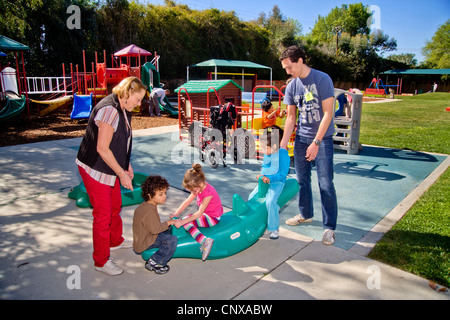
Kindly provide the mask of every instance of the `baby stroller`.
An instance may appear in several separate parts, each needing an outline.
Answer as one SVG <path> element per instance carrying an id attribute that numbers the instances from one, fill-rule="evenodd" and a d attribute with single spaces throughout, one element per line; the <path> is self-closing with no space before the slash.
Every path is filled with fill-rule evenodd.
<path id="1" fill-rule="evenodd" d="M 199 148 L 200 156 L 201 161 L 205 161 L 205 157 L 211 167 L 217 168 L 221 160 L 225 168 L 226 166 L 226 154 L 229 153 L 233 156 L 234 162 L 240 164 L 243 158 L 249 159 L 253 156 L 255 149 L 255 142 L 253 137 L 250 132 L 242 128 L 238 128 L 235 130 L 231 130 L 235 123 L 237 116 L 237 111 L 235 106 L 231 103 L 227 103 L 226 105 L 210 106 L 210 121 L 211 127 L 204 127 L 201 122 L 195 121 L 189 127 L 189 134 L 191 146 Z"/>
<path id="2" fill-rule="evenodd" d="M 236 108 L 230 101 L 227 104 L 210 107 L 210 124 L 212 128 L 210 128 L 204 133 L 201 148 L 201 159 L 203 162 L 205 157 L 212 168 L 218 167 L 221 158 L 224 167 L 226 167 L 227 142 L 230 142 L 230 134 L 229 130 L 233 128 L 237 115 Z"/>
<path id="3" fill-rule="evenodd" d="M 227 151 L 227 142 L 231 141 L 229 131 L 233 126 L 237 116 L 236 107 L 231 103 L 227 103 L 226 105 L 210 106 L 210 123 L 211 127 L 204 127 L 201 122 L 195 121 L 189 126 L 189 134 L 191 145 L 192 146 L 199 148 L 200 158 L 202 161 L 207 160 L 210 166 L 214 168 L 218 167 L 220 161 L 223 162 L 224 167 L 226 167 L 225 159 Z"/>

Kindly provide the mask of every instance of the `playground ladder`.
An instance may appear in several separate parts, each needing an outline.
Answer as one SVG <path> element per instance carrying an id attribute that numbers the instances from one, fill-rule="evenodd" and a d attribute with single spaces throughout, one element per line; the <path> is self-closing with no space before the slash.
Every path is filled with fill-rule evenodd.
<path id="1" fill-rule="evenodd" d="M 360 129 L 362 106 L 362 95 L 348 92 L 341 89 L 334 88 L 334 105 L 336 105 L 337 99 L 341 94 L 346 94 L 352 98 L 351 109 L 351 117 L 343 116 L 338 116 L 334 118 L 334 123 L 336 127 L 336 133 L 333 137 L 335 149 L 343 150 L 347 151 L 347 154 L 358 154 L 359 144 Z"/>
<path id="2" fill-rule="evenodd" d="M 71 83 L 71 77 L 27 77 L 27 82 L 28 94 L 38 94 L 61 93 L 70 93 L 73 91 L 67 89 Z"/>

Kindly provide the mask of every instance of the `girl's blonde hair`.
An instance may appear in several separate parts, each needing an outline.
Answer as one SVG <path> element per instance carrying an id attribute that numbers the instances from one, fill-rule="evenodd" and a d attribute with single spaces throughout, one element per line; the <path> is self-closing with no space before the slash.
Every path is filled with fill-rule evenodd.
<path id="1" fill-rule="evenodd" d="M 192 164 L 192 169 L 188 169 L 184 175 L 183 186 L 185 189 L 190 190 L 194 189 L 204 182 L 206 181 L 206 179 L 201 166 L 200 164 Z"/>
<path id="2" fill-rule="evenodd" d="M 114 87 L 112 91 L 115 94 L 121 99 L 123 98 L 128 99 L 130 95 L 134 93 L 135 92 L 142 90 L 146 90 L 148 88 L 141 81 L 141 80 L 136 77 L 127 77 L 122 80 L 119 84 Z"/>

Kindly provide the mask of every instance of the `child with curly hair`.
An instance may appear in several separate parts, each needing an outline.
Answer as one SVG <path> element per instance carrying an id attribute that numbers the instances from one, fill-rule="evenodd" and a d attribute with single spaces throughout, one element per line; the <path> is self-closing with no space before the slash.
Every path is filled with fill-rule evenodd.
<path id="1" fill-rule="evenodd" d="M 211 227 L 219 223 L 221 215 L 223 214 L 223 209 L 220 198 L 216 190 L 207 182 L 201 166 L 200 164 L 193 164 L 192 169 L 187 170 L 184 177 L 183 186 L 186 189 L 191 192 L 190 196 L 185 200 L 175 212 L 176 213 L 170 215 L 171 218 L 177 217 L 196 199 L 199 207 L 198 211 L 181 219 L 175 221 L 175 226 L 177 229 L 183 226 L 198 243 L 201 244 L 202 260 L 205 261 L 210 253 L 214 240 L 203 235 L 198 229 L 198 227 Z"/>
<path id="2" fill-rule="evenodd" d="M 166 193 L 169 187 L 167 180 L 160 176 L 149 176 L 141 186 L 144 202 L 137 207 L 134 213 L 133 222 L 133 248 L 135 253 L 139 254 L 148 249 L 159 248 L 149 259 L 145 264 L 145 268 L 158 274 L 165 274 L 171 269 L 167 264 L 172 257 L 177 247 L 177 237 L 171 234 L 169 227 L 176 222 L 172 220 L 161 222 L 158 212 L 157 206 L 166 202 Z"/>

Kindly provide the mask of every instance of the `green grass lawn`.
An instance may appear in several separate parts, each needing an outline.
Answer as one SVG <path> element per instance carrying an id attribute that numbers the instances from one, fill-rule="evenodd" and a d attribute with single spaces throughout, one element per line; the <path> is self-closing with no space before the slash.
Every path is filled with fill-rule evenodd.
<path id="1" fill-rule="evenodd" d="M 368 257 L 378 260 L 423 277 L 445 286 L 450 287 L 450 170 L 448 169 L 439 179 L 415 204 L 402 219 L 377 244 Z M 450 107 L 450 94 L 442 93 L 432 93 L 408 97 L 401 97 L 402 101 L 382 104 L 364 104 L 362 117 L 360 142 L 365 144 L 446 154 L 450 154 L 450 112 L 445 111 L 446 107 Z"/>
<path id="2" fill-rule="evenodd" d="M 450 170 L 447 170 L 439 179 L 415 204 L 408 212 L 377 244 L 368 257 L 380 261 L 423 277 L 450 288 Z"/>
<path id="3" fill-rule="evenodd" d="M 388 103 L 374 104 L 364 104 L 362 111 L 360 142 L 366 144 L 396 148 L 439 153 L 450 154 L 450 112 L 445 111 L 446 107 L 450 107 L 450 94 L 446 93 L 430 93 L 408 97 L 401 97 L 401 101 Z"/>

